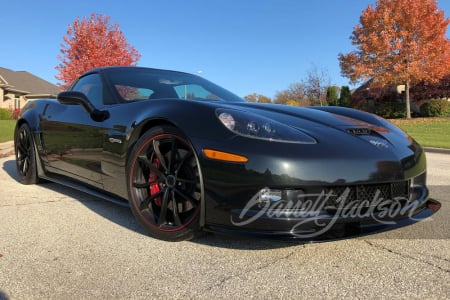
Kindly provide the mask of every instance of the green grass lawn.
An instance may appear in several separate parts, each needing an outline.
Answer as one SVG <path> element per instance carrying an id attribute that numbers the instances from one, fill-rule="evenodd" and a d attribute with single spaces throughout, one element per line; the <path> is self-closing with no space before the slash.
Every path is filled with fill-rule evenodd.
<path id="1" fill-rule="evenodd" d="M 4 142 L 8 141 L 13 140 L 15 124 L 16 124 L 16 120 L 0 120 L 0 142 Z"/>
<path id="2" fill-rule="evenodd" d="M 400 119 L 394 119 L 388 120 L 401 128 L 405 131 L 423 146 L 427 147 L 450 148 L 450 118 L 415 118 L 410 120 Z"/>

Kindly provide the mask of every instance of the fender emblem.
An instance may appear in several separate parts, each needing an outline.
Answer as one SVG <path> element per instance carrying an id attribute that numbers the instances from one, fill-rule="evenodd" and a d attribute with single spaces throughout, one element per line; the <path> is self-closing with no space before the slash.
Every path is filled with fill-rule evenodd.
<path id="1" fill-rule="evenodd" d="M 116 143 L 120 144 L 123 142 L 119 139 L 114 138 L 110 138 L 107 140 L 111 143 Z"/>

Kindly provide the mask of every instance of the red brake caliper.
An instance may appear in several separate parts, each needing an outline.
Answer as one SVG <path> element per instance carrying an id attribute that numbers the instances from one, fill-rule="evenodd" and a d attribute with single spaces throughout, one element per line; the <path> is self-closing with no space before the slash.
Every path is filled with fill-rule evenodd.
<path id="1" fill-rule="evenodd" d="M 157 182 L 150 185 L 150 194 L 151 196 L 156 194 L 156 193 L 160 192 L 160 187 L 158 183 Z M 158 178 L 157 174 L 154 172 L 150 171 L 150 173 L 148 181 L 150 183 L 156 181 Z M 159 169 L 161 165 L 160 166 L 160 162 L 158 158 L 156 158 L 153 160 L 153 164 L 155 168 Z M 156 197 L 154 200 L 154 201 L 157 206 L 161 206 L 161 197 Z"/>

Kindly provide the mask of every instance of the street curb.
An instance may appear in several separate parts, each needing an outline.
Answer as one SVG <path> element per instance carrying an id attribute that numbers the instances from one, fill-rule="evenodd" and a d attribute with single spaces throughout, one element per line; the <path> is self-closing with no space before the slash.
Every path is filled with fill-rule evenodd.
<path id="1" fill-rule="evenodd" d="M 426 152 L 433 153 L 446 154 L 450 154 L 450 149 L 441 148 L 427 147 L 423 147 L 425 151 Z"/>

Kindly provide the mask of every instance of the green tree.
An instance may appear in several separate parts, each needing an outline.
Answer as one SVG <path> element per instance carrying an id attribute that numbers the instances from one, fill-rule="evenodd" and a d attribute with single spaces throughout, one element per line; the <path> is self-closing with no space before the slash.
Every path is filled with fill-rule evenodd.
<path id="1" fill-rule="evenodd" d="M 330 86 L 327 88 L 327 92 L 326 99 L 329 105 L 334 105 L 336 106 L 340 103 L 338 103 L 339 97 L 339 87 L 337 86 Z"/>
<path id="2" fill-rule="evenodd" d="M 351 105 L 351 92 L 349 87 L 347 86 L 342 86 L 340 92 L 339 102 L 339 106 L 348 107 L 352 106 Z"/>

